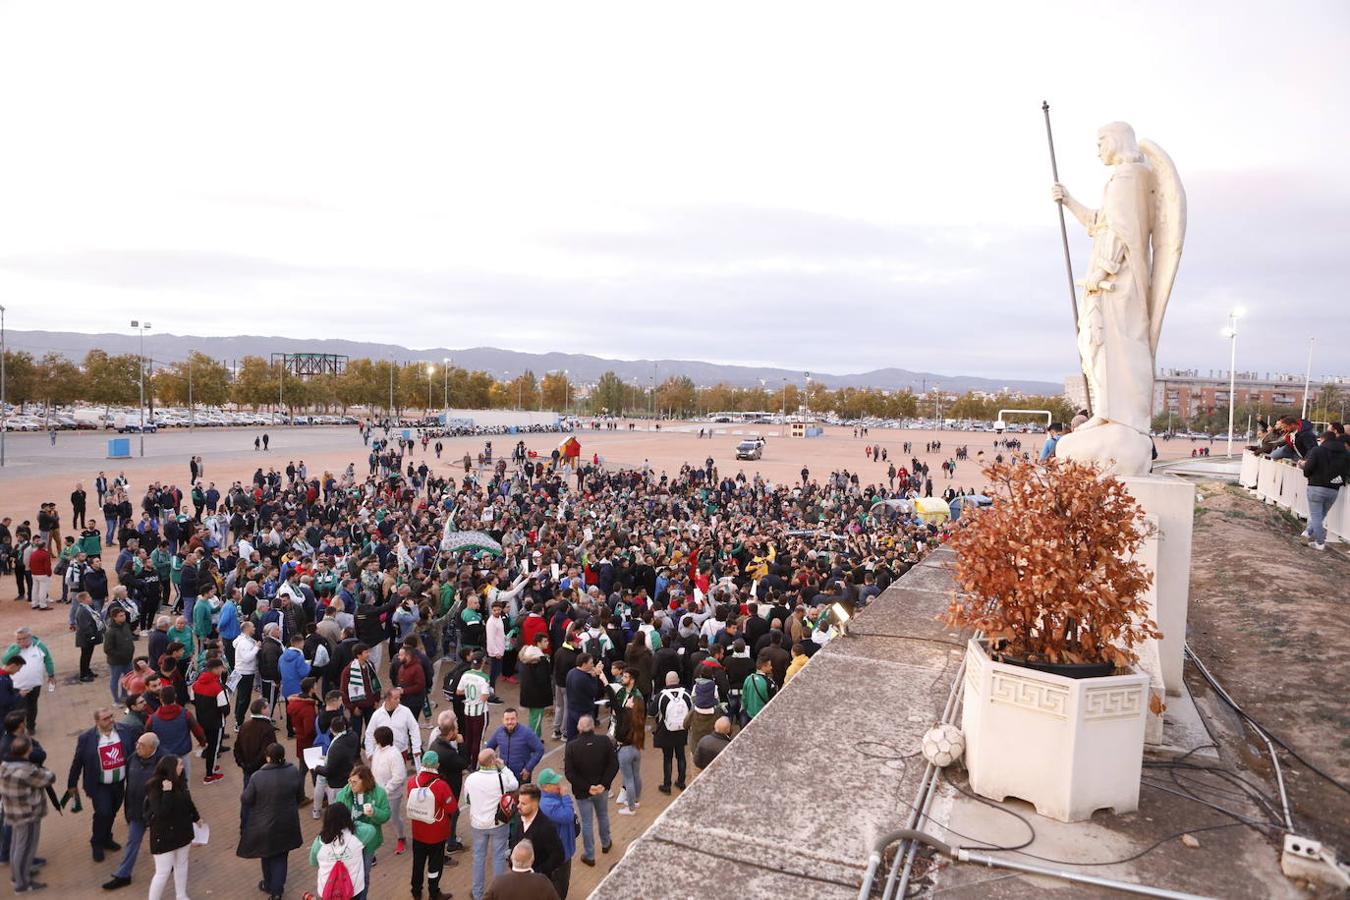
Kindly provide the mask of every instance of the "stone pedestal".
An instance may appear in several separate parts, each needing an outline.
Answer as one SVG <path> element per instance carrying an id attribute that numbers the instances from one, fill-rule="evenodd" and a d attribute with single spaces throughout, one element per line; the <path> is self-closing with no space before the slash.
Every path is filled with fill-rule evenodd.
<path id="1" fill-rule="evenodd" d="M 1195 500 L 1195 486 L 1174 475 L 1150 474 L 1139 476 L 1117 476 L 1143 508 L 1147 517 L 1157 527 L 1157 533 L 1141 550 L 1141 560 L 1154 571 L 1154 581 L 1147 595 L 1152 616 L 1164 636 L 1155 643 L 1158 674 L 1168 695 L 1180 695 L 1183 689 L 1182 679 L 1189 592 L 1189 580 Z M 1141 650 L 1141 661 L 1153 657 L 1152 647 Z"/>

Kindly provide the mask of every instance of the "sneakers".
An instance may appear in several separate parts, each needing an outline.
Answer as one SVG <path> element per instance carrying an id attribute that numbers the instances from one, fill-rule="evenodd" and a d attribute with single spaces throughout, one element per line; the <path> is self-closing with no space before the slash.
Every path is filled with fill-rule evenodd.
<path id="1" fill-rule="evenodd" d="M 225 776 L 218 772 L 213 772 L 212 774 L 208 775 L 203 778 L 203 784 L 208 785 L 216 783 L 223 780 Z"/>
<path id="2" fill-rule="evenodd" d="M 1326 551 L 1326 546 L 1324 542 L 1311 542 L 1307 545 L 1312 549 L 1318 551 Z"/>
<path id="3" fill-rule="evenodd" d="M 618 809 L 618 815 L 627 815 L 631 816 L 636 814 L 635 810 L 626 806 L 620 806 Z"/>
<path id="4" fill-rule="evenodd" d="M 406 841 L 402 838 L 398 838 L 395 853 L 396 855 L 400 855 L 406 852 Z"/>
<path id="5" fill-rule="evenodd" d="M 667 795 L 671 794 L 671 787 L 668 785 L 659 785 L 658 790 L 662 793 Z"/>
<path id="6" fill-rule="evenodd" d="M 116 876 L 102 884 L 102 889 L 106 891 L 116 890 L 131 884 L 131 878 L 127 877 Z"/>

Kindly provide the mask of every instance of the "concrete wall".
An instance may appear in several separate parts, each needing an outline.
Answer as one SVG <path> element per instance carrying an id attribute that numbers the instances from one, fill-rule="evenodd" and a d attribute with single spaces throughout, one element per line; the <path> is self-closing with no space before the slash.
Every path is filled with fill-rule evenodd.
<path id="1" fill-rule="evenodd" d="M 496 427 L 519 427 L 535 425 L 553 426 L 562 418 L 558 413 L 550 411 L 511 410 L 501 409 L 468 409 L 450 408 L 449 413 L 450 421 L 460 420 L 471 421 L 475 426 Z"/>

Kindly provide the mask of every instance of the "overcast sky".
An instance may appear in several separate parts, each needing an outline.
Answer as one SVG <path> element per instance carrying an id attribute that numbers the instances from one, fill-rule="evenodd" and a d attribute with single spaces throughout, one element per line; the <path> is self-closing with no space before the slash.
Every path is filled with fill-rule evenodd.
<path id="1" fill-rule="evenodd" d="M 1160 365 L 1226 369 L 1229 345 L 1218 335 L 1231 306 L 1249 310 L 1239 340 L 1239 369 L 1302 372 L 1310 335 L 1318 336 L 1313 374 L 1350 375 L 1350 169 L 1350 3 L 801 4 L 782 2 L 580 3 L 82 3 L 11 0 L 0 7 L 0 294 L 10 329 L 123 330 L 133 315 L 175 334 L 274 334 L 366 338 L 414 346 L 470 346 L 770 364 L 840 373 L 891 365 L 954 374 L 1061 379 L 1077 366 L 1040 101 L 1051 101 L 1062 181 L 1092 207 L 1108 172 L 1095 158 L 1095 128 L 1121 118 L 1171 153 L 1189 193 L 1190 229 L 1158 356 Z M 1070 221 L 1078 277 L 1086 266 L 1088 238 Z"/>

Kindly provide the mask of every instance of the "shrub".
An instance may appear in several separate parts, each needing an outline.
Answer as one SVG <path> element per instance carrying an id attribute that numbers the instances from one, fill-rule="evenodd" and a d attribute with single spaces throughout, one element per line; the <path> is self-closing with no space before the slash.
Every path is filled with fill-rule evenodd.
<path id="1" fill-rule="evenodd" d="M 1161 636 L 1143 598 L 1153 576 L 1134 556 L 1154 528 L 1143 519 L 1143 510 L 1117 478 L 1101 476 L 1095 467 L 1071 461 L 1053 459 L 1044 464 L 1021 462 L 991 464 L 984 470 L 992 485 L 993 506 L 967 514 L 970 520 L 949 541 L 957 556 L 953 575 L 963 594 L 955 594 L 944 619 L 950 626 L 983 630 L 993 651 L 1011 661 L 1062 663 L 1110 663 L 1123 667 L 1137 661 L 1132 648 L 1148 638 Z"/>

